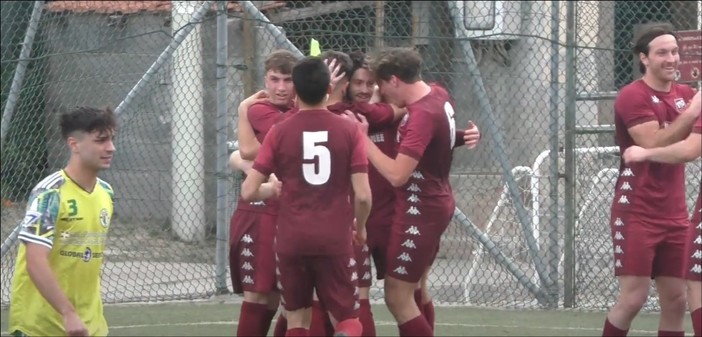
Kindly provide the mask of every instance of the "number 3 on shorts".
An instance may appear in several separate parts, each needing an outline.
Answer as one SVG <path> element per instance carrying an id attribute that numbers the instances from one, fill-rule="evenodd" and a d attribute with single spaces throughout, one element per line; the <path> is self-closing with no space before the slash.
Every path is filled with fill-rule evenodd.
<path id="1" fill-rule="evenodd" d="M 321 185 L 325 183 L 329 180 L 331 167 L 331 157 L 329 149 L 325 146 L 320 144 L 328 141 L 328 131 L 317 131 L 313 132 L 303 132 L 303 160 L 314 160 L 314 163 L 302 163 L 303 174 L 306 181 L 313 185 Z"/>

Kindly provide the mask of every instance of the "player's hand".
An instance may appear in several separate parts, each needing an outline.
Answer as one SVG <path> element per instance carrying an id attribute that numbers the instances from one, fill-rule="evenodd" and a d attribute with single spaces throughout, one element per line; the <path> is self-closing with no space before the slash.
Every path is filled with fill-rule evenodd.
<path id="1" fill-rule="evenodd" d="M 330 74 L 330 85 L 332 86 L 332 90 L 336 90 L 336 85 L 344 78 L 345 74 L 344 72 L 341 72 L 341 64 L 337 64 L 336 59 L 332 59 L 329 63 L 327 59 L 325 59 L 324 62 L 328 67 Z"/>
<path id="2" fill-rule="evenodd" d="M 265 90 L 261 90 L 243 100 L 240 104 L 240 108 L 244 107 L 242 108 L 248 109 L 251 105 L 262 102 L 267 101 L 269 97 L 267 91 Z"/>
<path id="3" fill-rule="evenodd" d="M 624 160 L 627 164 L 634 162 L 641 162 L 647 160 L 647 150 L 641 147 L 637 146 L 631 146 L 625 150 L 622 156 Z"/>
<path id="4" fill-rule="evenodd" d="M 364 135 L 368 133 L 369 125 L 369 124 L 367 120 L 362 114 L 357 114 L 349 110 L 345 110 L 344 115 L 354 122 L 357 122 L 361 131 Z"/>
<path id="5" fill-rule="evenodd" d="M 367 235 L 365 227 L 360 231 L 356 230 L 353 231 L 353 241 L 354 245 L 358 246 L 362 246 L 366 244 L 366 241 Z M 354 218 L 354 228 L 356 228 L 356 221 Z"/>
<path id="6" fill-rule="evenodd" d="M 480 132 L 478 128 L 472 121 L 468 121 L 468 126 L 464 133 L 464 138 L 465 146 L 471 149 L 475 148 L 480 140 L 481 136 Z"/>
<path id="7" fill-rule="evenodd" d="M 277 176 L 274 174 L 270 174 L 269 179 L 269 183 L 271 183 L 273 190 L 275 198 L 279 198 L 282 192 L 282 182 L 278 180 Z"/>
<path id="8" fill-rule="evenodd" d="M 87 328 L 75 312 L 73 312 L 63 316 L 64 322 L 64 328 L 66 332 L 67 336 L 89 336 Z"/>

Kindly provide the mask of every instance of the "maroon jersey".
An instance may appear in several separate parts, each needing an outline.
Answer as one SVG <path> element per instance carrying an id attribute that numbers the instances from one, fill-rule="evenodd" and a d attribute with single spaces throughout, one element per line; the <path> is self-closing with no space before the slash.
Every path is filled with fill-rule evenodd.
<path id="1" fill-rule="evenodd" d="M 421 226 L 422 221 L 416 220 L 427 219 L 445 218 L 448 213 L 452 214 L 455 207 L 455 202 L 449 180 L 449 174 L 452 161 L 453 148 L 456 136 L 453 104 L 446 90 L 438 85 L 432 83 L 430 93 L 406 107 L 408 112 L 401 122 L 397 134 L 398 152 L 418 160 L 418 165 L 408 180 L 403 186 L 396 188 L 396 199 L 395 218 L 401 223 L 416 223 Z"/>
<path id="2" fill-rule="evenodd" d="M 289 107 L 283 107 L 264 101 L 250 106 L 247 112 L 248 118 L 258 142 L 262 143 L 266 135 L 274 124 L 278 122 L 282 119 L 286 111 L 290 110 Z M 268 200 L 265 202 L 252 202 L 254 203 L 239 202 L 237 209 L 244 208 L 242 209 L 258 212 L 264 212 L 272 214 L 277 214 L 277 210 L 279 206 L 277 200 Z"/>
<path id="3" fill-rule="evenodd" d="M 280 253 L 302 255 L 335 255 L 352 253 L 352 227 L 354 216 L 353 205 L 349 196 L 352 191 L 351 174 L 367 172 L 367 161 L 364 138 L 356 124 L 327 110 L 310 110 L 297 113 L 277 124 L 265 139 L 252 168 L 267 176 L 274 172 L 282 184 L 276 236 L 276 251 Z"/>
<path id="4" fill-rule="evenodd" d="M 700 189 L 696 205 L 693 212 L 692 221 L 692 226 L 702 226 L 702 223 L 700 223 L 702 220 L 702 182 L 700 185 Z M 692 132 L 698 133 L 702 133 L 702 116 L 699 116 L 693 128 Z"/>
<path id="5" fill-rule="evenodd" d="M 398 123 L 394 122 L 394 111 L 391 105 L 383 103 L 367 104 L 369 103 L 338 103 L 328 106 L 329 111 L 340 114 L 347 110 L 364 115 L 369 123 L 369 129 L 368 134 L 370 138 L 383 153 L 391 158 L 395 158 L 397 153 L 395 138 Z M 368 171 L 369 183 L 371 187 L 373 204 L 367 223 L 368 227 L 375 226 L 390 226 L 394 210 L 395 194 L 394 188 L 386 178 L 381 175 L 373 165 L 369 165 Z"/>
<path id="6" fill-rule="evenodd" d="M 657 163 L 648 161 L 626 165 L 622 158 L 620 162 L 619 176 L 615 188 L 612 212 L 638 214 L 650 220 L 671 220 L 685 226 L 688 217 L 685 198 L 684 164 L 673 164 Z M 669 92 L 661 92 L 653 90 L 640 79 L 627 85 L 621 89 L 615 101 L 615 114 L 616 142 L 622 153 L 629 147 L 635 144 L 627 129 L 646 122 L 657 121 L 662 129 L 672 123 L 685 108 L 694 93 L 689 86 L 674 84 Z"/>

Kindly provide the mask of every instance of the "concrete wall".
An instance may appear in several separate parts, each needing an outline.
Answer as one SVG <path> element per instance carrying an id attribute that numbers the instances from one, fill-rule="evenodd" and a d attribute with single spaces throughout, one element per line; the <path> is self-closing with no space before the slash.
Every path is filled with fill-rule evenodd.
<path id="1" fill-rule="evenodd" d="M 60 113 L 78 105 L 109 106 L 115 108 L 149 68 L 171 40 L 170 13 L 143 13 L 128 15 L 122 26 L 108 26 L 108 15 L 96 14 L 52 14 L 46 28 L 47 45 L 49 77 L 45 90 L 49 131 L 47 136 L 53 145 L 49 151 L 49 165 L 52 170 L 64 167 L 67 153 L 58 133 L 57 120 Z M 167 63 L 137 97 L 129 110 L 119 116 L 119 128 L 116 142 L 117 152 L 111 169 L 104 172 L 101 176 L 112 184 L 116 192 L 115 217 L 145 219 L 165 225 L 170 213 L 171 183 L 171 115 L 173 104 L 170 87 L 170 63 Z M 207 225 L 214 228 L 216 199 L 215 154 L 216 89 L 215 74 L 216 26 L 214 13 L 210 13 L 201 26 L 203 82 L 204 86 L 203 109 L 205 137 L 205 185 Z M 243 64 L 240 39 L 241 22 L 237 19 L 229 19 L 228 65 Z M 230 107 L 241 100 L 241 74 L 229 67 Z M 231 128 L 225 131 L 231 137 Z"/>

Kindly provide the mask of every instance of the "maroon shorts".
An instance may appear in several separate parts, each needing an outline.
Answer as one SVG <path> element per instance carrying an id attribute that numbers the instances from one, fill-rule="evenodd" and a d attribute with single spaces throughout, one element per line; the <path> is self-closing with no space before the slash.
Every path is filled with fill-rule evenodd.
<path id="1" fill-rule="evenodd" d="M 440 244 L 441 236 L 448 226 L 450 222 L 450 217 L 446 219 L 436 219 L 433 221 L 426 221 L 411 223 L 394 223 L 391 229 L 386 257 L 387 275 L 406 282 L 418 282 L 432 264 L 437 254 Z"/>
<path id="2" fill-rule="evenodd" d="M 376 279 L 380 280 L 384 279 L 386 270 L 385 266 L 386 262 L 388 240 L 391 227 L 386 224 L 383 226 L 367 226 L 367 238 L 366 245 L 362 247 L 355 247 L 356 259 L 358 266 L 359 281 L 357 285 L 361 288 L 372 286 L 372 271 L 370 258 L 372 258 L 376 273 Z"/>
<path id="3" fill-rule="evenodd" d="M 653 278 L 660 276 L 683 278 L 685 274 L 687 247 L 687 240 L 689 223 L 677 223 L 653 222 L 638 215 L 612 212 L 610 225 L 614 251 L 614 262 L 615 276 L 647 276 Z"/>
<path id="4" fill-rule="evenodd" d="M 357 283 L 358 275 L 351 254 L 347 254 L 332 256 L 305 256 L 277 253 L 277 268 L 281 298 L 281 302 L 286 310 L 291 311 L 311 307 L 315 290 L 321 306 L 331 313 L 336 320 L 340 322 L 344 320 L 358 317 L 359 304 L 358 300 Z"/>
<path id="5" fill-rule="evenodd" d="M 234 293 L 241 294 L 245 291 L 247 292 L 266 293 L 277 290 L 275 268 L 275 255 L 273 251 L 275 216 L 265 213 L 253 212 L 245 210 L 236 210 L 233 215 L 230 224 L 230 249 L 229 253 L 230 271 Z"/>
<path id="6" fill-rule="evenodd" d="M 696 209 L 688 232 L 688 246 L 689 246 L 687 258 L 688 258 L 687 273 L 687 280 L 702 282 L 702 213 Z"/>

